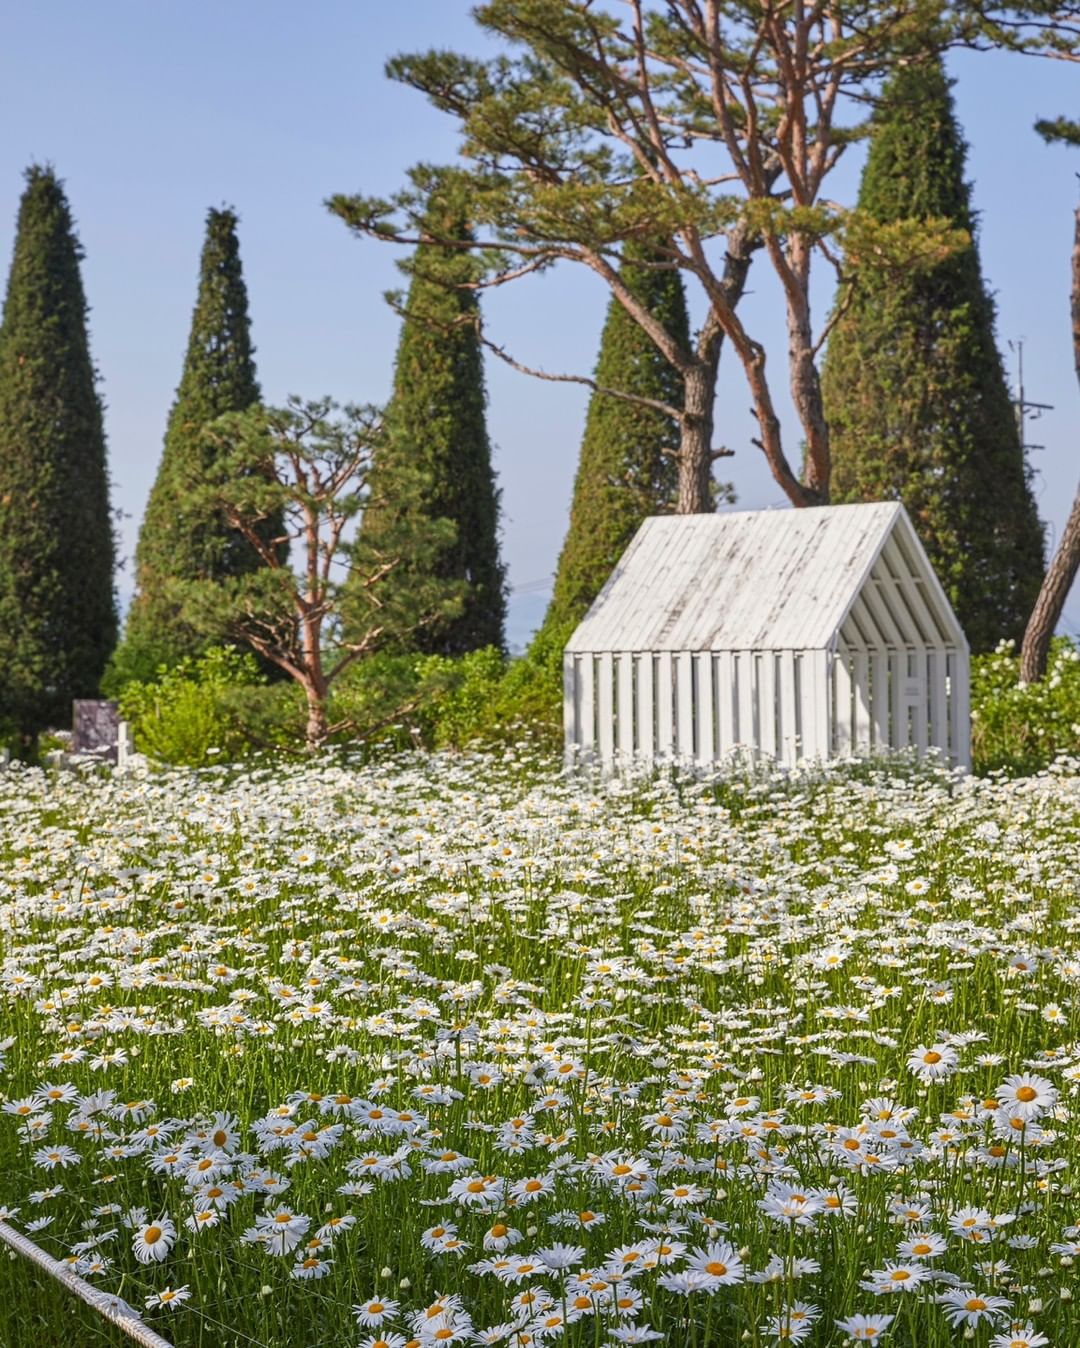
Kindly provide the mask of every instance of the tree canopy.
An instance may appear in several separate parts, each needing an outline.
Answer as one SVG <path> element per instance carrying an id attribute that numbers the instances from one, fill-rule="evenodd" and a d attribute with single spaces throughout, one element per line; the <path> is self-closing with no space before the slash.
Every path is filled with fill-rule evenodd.
<path id="1" fill-rule="evenodd" d="M 890 82 L 877 117 L 859 196 L 859 209 L 884 224 L 943 218 L 969 241 L 930 269 L 903 274 L 866 265 L 856 289 L 841 298 L 824 365 L 823 387 L 832 443 L 832 494 L 835 501 L 902 500 L 975 650 L 991 650 L 1004 638 L 1019 639 L 1043 574 L 1043 539 L 1016 417 L 994 334 L 994 305 L 981 274 L 969 186 L 964 177 L 966 146 L 955 118 L 950 85 L 940 61 L 905 66 Z"/>
<path id="2" fill-rule="evenodd" d="M 597 275 L 683 379 L 682 406 L 661 405 L 680 424 L 680 510 L 708 510 L 710 464 L 728 448 L 712 444 L 716 367 L 722 343 L 730 344 L 745 373 L 757 423 L 756 440 L 776 480 L 796 506 L 828 501 L 831 458 L 817 360 L 828 326 L 813 323 L 810 271 L 815 258 L 835 267 L 845 285 L 865 259 L 905 269 L 937 263 L 958 242 L 946 222 L 884 224 L 835 203 L 826 190 L 832 170 L 861 127 L 882 80 L 901 64 L 959 45 L 1000 47 L 1055 56 L 1074 54 L 1077 38 L 1069 15 L 1045 6 L 900 3 L 869 5 L 836 0 L 782 7 L 749 0 L 631 0 L 614 8 L 583 0 L 491 0 L 474 11 L 479 26 L 500 50 L 484 59 L 441 50 L 396 57 L 387 65 L 390 76 L 419 90 L 458 124 L 465 167 L 453 171 L 472 195 L 473 246 L 485 262 L 485 285 L 504 285 L 559 264 L 584 266 Z M 788 333 L 788 381 L 805 450 L 801 468 L 791 462 L 766 350 L 739 307 L 754 249 L 761 248 L 780 282 Z M 692 349 L 637 300 L 620 276 L 625 245 L 644 237 L 655 243 L 658 268 L 677 269 L 698 286 L 707 314 Z M 409 186 L 390 198 L 338 195 L 329 205 L 358 234 L 414 246 L 424 242 L 418 227 L 434 168 L 414 168 Z M 587 376 L 538 372 L 596 385 Z M 490 348 L 525 369 L 493 340 Z"/>
<path id="3" fill-rule="evenodd" d="M 243 410 L 257 403 L 260 397 L 250 327 L 247 290 L 242 271 L 235 213 L 229 209 L 211 209 L 207 216 L 196 301 L 181 379 L 167 424 L 163 454 L 140 531 L 136 554 L 136 594 L 127 622 L 124 647 L 119 656 L 128 673 L 150 678 L 159 662 L 169 663 L 204 650 L 206 641 L 185 622 L 176 583 L 196 579 L 223 579 L 249 571 L 258 565 L 257 553 L 206 500 L 197 506 L 188 493 L 188 484 L 206 464 L 205 457 L 215 446 L 202 434 L 205 426 L 223 414 Z"/>
<path id="4" fill-rule="evenodd" d="M 70 726 L 72 698 L 93 697 L 116 638 L 117 620 L 113 583 L 115 552 L 101 403 L 87 335 L 87 306 L 80 273 L 82 252 L 63 185 L 50 166 L 33 165 L 27 170 L 0 333 L 0 716 L 28 745 L 46 725 Z"/>
<path id="5" fill-rule="evenodd" d="M 459 582 L 463 588 L 459 613 L 412 630 L 409 639 L 416 649 L 429 654 L 456 655 L 488 645 L 504 645 L 505 577 L 499 554 L 497 492 L 485 415 L 486 401 L 478 299 L 468 284 L 477 274 L 476 260 L 464 246 L 471 238 L 463 203 L 436 193 L 426 208 L 424 235 L 447 241 L 441 246 L 424 247 L 410 265 L 411 282 L 406 300 L 398 304 L 403 320 L 395 365 L 393 392 L 372 473 L 373 498 L 363 516 L 362 534 L 376 548 L 400 533 L 402 516 L 422 517 L 452 525 L 437 550 L 422 542 L 418 556 L 403 558 L 386 589 L 425 584 L 430 578 Z"/>

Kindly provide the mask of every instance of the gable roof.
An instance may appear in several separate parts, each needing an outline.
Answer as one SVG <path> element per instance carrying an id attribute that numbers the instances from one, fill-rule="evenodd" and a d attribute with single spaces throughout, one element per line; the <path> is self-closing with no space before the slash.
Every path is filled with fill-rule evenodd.
<path id="1" fill-rule="evenodd" d="M 903 586 L 922 615 L 934 641 L 966 650 L 964 635 L 901 503 L 889 502 L 800 509 L 654 517 L 645 520 L 565 649 L 569 652 L 626 651 L 826 649 L 833 643 L 865 584 L 881 587 L 882 554 L 888 544 L 892 570 L 900 568 Z"/>

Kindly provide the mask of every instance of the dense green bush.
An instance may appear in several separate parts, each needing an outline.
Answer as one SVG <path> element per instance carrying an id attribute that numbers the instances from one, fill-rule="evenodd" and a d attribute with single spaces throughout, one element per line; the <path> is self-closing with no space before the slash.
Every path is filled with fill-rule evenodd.
<path id="1" fill-rule="evenodd" d="M 1037 684 L 1025 684 L 1019 678 L 1019 658 L 1011 642 L 1003 642 L 995 652 L 972 660 L 972 745 L 974 770 L 980 774 L 999 771 L 1011 776 L 1029 774 L 1040 770 L 1062 753 L 1080 753 L 1080 650 L 1070 638 L 1058 637 L 1052 644 L 1046 678 Z"/>
<path id="2" fill-rule="evenodd" d="M 200 657 L 186 657 L 172 667 L 160 666 L 155 681 L 132 680 L 119 691 L 118 702 L 121 716 L 132 724 L 137 749 L 156 759 L 175 764 L 199 765 L 243 756 L 250 743 L 228 707 L 229 691 L 258 687 L 265 680 L 254 657 L 230 647 L 213 648 Z"/>
<path id="3" fill-rule="evenodd" d="M 556 746 L 561 736 L 561 639 L 535 646 L 527 658 L 508 661 L 496 647 L 486 647 L 457 658 L 384 653 L 372 656 L 349 669 L 335 686 L 330 702 L 331 743 L 393 748 L 418 747 L 455 748 L 473 744 L 516 742 L 526 736 L 534 744 Z M 163 762 L 192 765 L 239 760 L 263 751 L 288 754 L 303 753 L 306 708 L 302 694 L 294 684 L 268 682 L 255 657 L 226 646 L 157 670 L 155 678 L 117 679 L 113 689 L 123 717 L 132 723 L 137 750 Z"/>
<path id="4" fill-rule="evenodd" d="M 562 648 L 574 622 L 565 631 L 557 627 L 541 631 L 524 657 L 507 661 L 495 648 L 483 648 L 457 660 L 431 658 L 417 668 L 427 699 L 422 725 L 423 741 L 436 748 L 459 747 L 475 743 L 515 743 L 526 737 L 537 747 L 556 748 L 562 741 Z"/>

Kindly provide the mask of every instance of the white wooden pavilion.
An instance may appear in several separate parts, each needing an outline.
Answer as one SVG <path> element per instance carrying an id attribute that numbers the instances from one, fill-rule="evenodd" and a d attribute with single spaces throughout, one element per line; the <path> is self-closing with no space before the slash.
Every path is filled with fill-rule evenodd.
<path id="1" fill-rule="evenodd" d="M 970 765 L 969 651 L 965 636 L 902 504 L 879 503 L 802 509 L 647 518 L 566 647 L 564 658 L 564 722 L 567 751 L 612 764 L 618 759 L 673 760 L 709 765 L 739 750 L 786 764 L 901 749 L 940 749 L 955 765 Z"/>

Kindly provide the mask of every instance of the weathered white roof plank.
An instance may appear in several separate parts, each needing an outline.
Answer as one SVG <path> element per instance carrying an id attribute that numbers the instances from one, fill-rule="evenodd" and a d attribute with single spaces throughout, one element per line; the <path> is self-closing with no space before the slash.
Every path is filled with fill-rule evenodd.
<path id="1" fill-rule="evenodd" d="M 879 591 L 892 584 L 882 553 L 915 579 L 907 584 L 917 606 L 937 630 L 925 636 L 963 649 L 964 636 L 906 515 L 898 502 L 805 509 L 654 517 L 645 521 L 567 646 L 567 651 L 818 650 L 830 647 L 865 585 Z M 879 593 L 863 609 L 877 627 L 908 627 L 908 614 L 894 615 L 895 597 Z"/>

